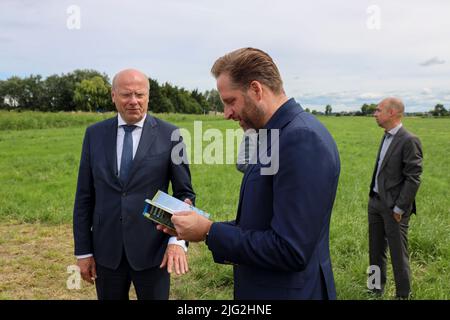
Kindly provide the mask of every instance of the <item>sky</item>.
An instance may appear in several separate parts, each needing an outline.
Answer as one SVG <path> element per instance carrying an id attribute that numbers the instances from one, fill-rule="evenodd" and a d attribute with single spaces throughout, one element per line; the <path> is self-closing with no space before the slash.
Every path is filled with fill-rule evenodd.
<path id="1" fill-rule="evenodd" d="M 303 107 L 323 111 L 326 104 L 330 104 L 334 111 L 359 110 L 363 103 L 377 103 L 385 96 L 398 96 L 405 102 L 407 112 L 428 111 L 438 103 L 450 108 L 450 1 L 446 0 L 376 0 L 316 1 L 296 0 L 162 0 L 158 1 L 116 0 L 0 0 L 0 79 L 6 79 L 14 75 L 24 77 L 37 73 L 45 77 L 87 68 L 106 73 L 111 79 L 117 71 L 131 67 L 139 69 L 161 83 L 168 82 L 190 90 L 197 89 L 203 91 L 215 88 L 215 81 L 209 71 L 215 60 L 226 53 L 242 47 L 255 47 L 266 51 L 274 60 L 280 70 L 287 95 L 295 98 Z"/>

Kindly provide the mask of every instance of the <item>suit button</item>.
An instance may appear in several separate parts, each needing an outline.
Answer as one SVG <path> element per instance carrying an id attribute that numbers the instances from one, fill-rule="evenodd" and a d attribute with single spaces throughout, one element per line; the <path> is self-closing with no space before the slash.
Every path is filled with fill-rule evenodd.
<path id="1" fill-rule="evenodd" d="M 125 191 L 123 194 L 122 192 L 122 196 L 125 197 L 127 195 Z"/>
<path id="2" fill-rule="evenodd" d="M 121 215 L 119 219 L 120 219 L 121 222 L 122 220 L 122 216 Z"/>

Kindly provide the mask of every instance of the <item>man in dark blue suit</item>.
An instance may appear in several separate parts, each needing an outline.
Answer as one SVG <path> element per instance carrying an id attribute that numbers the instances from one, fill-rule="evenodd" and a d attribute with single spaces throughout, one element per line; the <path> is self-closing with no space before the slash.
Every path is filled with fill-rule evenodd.
<path id="1" fill-rule="evenodd" d="M 252 128 L 259 131 L 259 144 L 258 161 L 250 162 L 242 181 L 236 220 L 231 222 L 212 222 L 193 212 L 185 212 L 172 216 L 178 238 L 193 241 L 205 240 L 216 262 L 234 264 L 234 299 L 335 299 L 336 295 L 329 249 L 329 235 L 330 219 L 336 192 L 340 170 L 340 162 L 336 144 L 327 129 L 313 116 L 303 110 L 299 104 L 285 95 L 279 71 L 270 56 L 258 49 L 244 48 L 232 52 L 218 59 L 212 68 L 212 72 L 217 80 L 217 86 L 225 107 L 225 117 L 239 122 L 242 128 Z M 260 155 L 270 155 L 271 161 L 270 168 Z M 168 229 L 159 224 L 158 229 L 170 233 Z"/>
<path id="2" fill-rule="evenodd" d="M 138 299 L 168 299 L 170 279 L 169 274 L 174 269 L 177 274 L 184 274 L 188 269 L 185 243 L 156 231 L 151 221 L 143 218 L 144 199 L 152 197 L 159 189 L 166 192 L 171 181 L 174 196 L 183 200 L 194 201 L 195 196 L 191 184 L 189 166 L 184 163 L 177 165 L 171 161 L 171 149 L 181 141 L 173 142 L 171 138 L 176 127 L 147 114 L 149 98 L 149 79 L 139 70 L 128 69 L 120 72 L 114 77 L 112 87 L 112 99 L 118 111 L 118 116 L 95 124 L 87 128 L 83 143 L 74 209 L 73 223 L 75 251 L 82 278 L 91 283 L 95 282 L 98 299 L 128 299 L 130 284 L 134 285 Z"/>

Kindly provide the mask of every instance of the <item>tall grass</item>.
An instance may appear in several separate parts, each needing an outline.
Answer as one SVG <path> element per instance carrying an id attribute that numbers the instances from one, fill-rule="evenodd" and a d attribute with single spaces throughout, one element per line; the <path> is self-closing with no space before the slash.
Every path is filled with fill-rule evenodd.
<path id="1" fill-rule="evenodd" d="M 84 126 L 112 117 L 117 113 L 113 112 L 100 113 L 78 112 L 65 112 L 49 113 L 29 111 L 21 112 L 17 112 L 0 110 L 0 131 L 7 130 L 19 130 L 38 129 L 59 128 L 63 128 L 80 126 Z M 158 117 L 167 121 L 174 122 L 178 122 L 198 120 L 208 120 L 206 121 L 222 120 L 221 116 L 203 115 L 193 115 L 169 113 L 162 114 L 158 114 Z"/>

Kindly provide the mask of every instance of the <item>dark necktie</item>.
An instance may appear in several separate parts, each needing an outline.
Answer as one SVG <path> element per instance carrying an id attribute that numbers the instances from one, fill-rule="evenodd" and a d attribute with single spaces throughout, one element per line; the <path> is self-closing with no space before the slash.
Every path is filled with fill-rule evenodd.
<path id="1" fill-rule="evenodd" d="M 120 178 L 123 184 L 125 183 L 128 177 L 132 162 L 133 158 L 133 146 L 132 131 L 137 127 L 134 125 L 123 125 L 122 127 L 125 132 L 123 143 L 123 147 L 121 159 L 120 172 Z"/>

